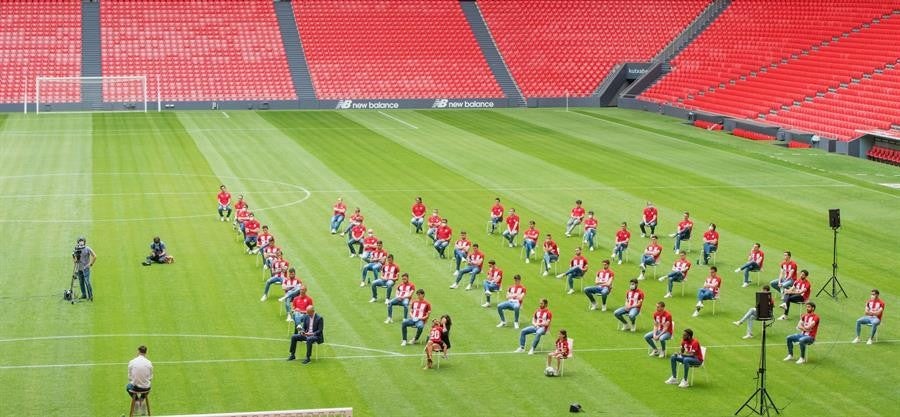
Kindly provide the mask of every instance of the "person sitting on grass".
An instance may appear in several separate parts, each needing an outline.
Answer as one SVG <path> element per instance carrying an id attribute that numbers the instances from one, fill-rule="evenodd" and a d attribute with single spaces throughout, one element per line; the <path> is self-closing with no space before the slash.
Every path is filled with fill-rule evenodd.
<path id="1" fill-rule="evenodd" d="M 142 264 L 145 266 L 149 266 L 153 263 L 173 263 L 175 258 L 167 254 L 165 243 L 161 241 L 160 237 L 153 237 L 153 241 L 150 245 L 151 252 L 150 253 Z"/>

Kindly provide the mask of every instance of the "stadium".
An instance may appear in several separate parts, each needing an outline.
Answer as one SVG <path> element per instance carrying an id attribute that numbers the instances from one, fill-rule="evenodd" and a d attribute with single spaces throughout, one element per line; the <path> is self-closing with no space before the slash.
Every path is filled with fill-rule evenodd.
<path id="1" fill-rule="evenodd" d="M 0 416 L 239 415 L 257 416 L 566 415 L 577 409 L 593 415 L 675 416 L 680 415 L 892 416 L 900 414 L 896 318 L 900 193 L 900 2 L 884 0 L 242 0 L 0 0 L 0 233 L 5 239 L 0 252 Z M 410 292 L 409 312 L 378 284 L 405 272 L 431 307 L 427 318 Z M 140 345 L 153 365 L 152 390 L 142 399 L 129 369 Z M 662 328 L 671 336 L 665 348 L 650 348 L 659 301 L 671 315 Z M 766 311 L 762 287 L 775 285 L 770 320 L 753 320 L 747 310 Z M 294 292 L 303 287 L 316 313 L 306 317 Z M 658 212 L 653 229 L 642 231 L 650 206 Z M 155 236 L 165 243 L 166 255 L 150 253 Z M 644 304 L 628 319 L 637 288 Z M 490 260 L 504 272 L 500 283 L 487 267 Z M 453 324 L 434 328 L 431 321 L 447 315 Z M 509 299 L 522 296 L 516 321 Z M 307 359 L 306 336 L 318 339 Z M 661 250 L 647 255 L 654 234 Z M 514 294 L 514 275 L 527 291 Z M 289 266 L 300 282 L 288 284 Z"/>

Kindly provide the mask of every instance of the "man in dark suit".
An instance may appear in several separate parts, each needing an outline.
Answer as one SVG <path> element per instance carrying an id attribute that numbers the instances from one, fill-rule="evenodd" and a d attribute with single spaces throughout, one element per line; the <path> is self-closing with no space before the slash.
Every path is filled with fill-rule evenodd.
<path id="1" fill-rule="evenodd" d="M 297 342 L 306 342 L 306 355 L 302 363 L 309 364 L 313 343 L 320 344 L 324 342 L 324 324 L 323 317 L 315 313 L 315 307 L 311 305 L 306 308 L 307 315 L 297 327 L 298 333 L 291 336 L 290 355 L 287 359 L 289 361 L 294 360 Z"/>

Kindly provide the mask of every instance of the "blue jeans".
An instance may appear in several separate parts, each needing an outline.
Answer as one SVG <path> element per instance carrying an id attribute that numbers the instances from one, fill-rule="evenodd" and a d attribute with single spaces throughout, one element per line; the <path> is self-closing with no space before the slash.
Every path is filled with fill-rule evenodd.
<path id="1" fill-rule="evenodd" d="M 770 288 L 775 291 L 782 292 L 783 290 L 784 289 L 792 287 L 793 283 L 793 280 L 788 280 L 784 282 L 784 285 L 779 285 L 779 279 L 776 279 L 770 282 Z"/>
<path id="2" fill-rule="evenodd" d="M 469 265 L 464 268 L 458 272 L 455 282 L 458 284 L 463 276 L 466 274 L 471 273 L 471 277 L 469 283 L 470 285 L 474 285 L 475 280 L 477 275 L 481 270 L 478 266 Z"/>
<path id="3" fill-rule="evenodd" d="M 347 244 L 351 254 L 362 254 L 363 250 L 363 246 L 362 239 L 355 239 L 349 238 Z M 354 249 L 354 246 L 357 246 L 358 249 Z"/>
<path id="4" fill-rule="evenodd" d="M 432 239 L 433 243 L 436 239 L 436 228 L 429 228 L 426 233 L 427 236 Z"/>
<path id="5" fill-rule="evenodd" d="M 349 224 L 348 224 L 347 228 L 344 229 L 343 233 L 345 234 L 349 234 L 349 233 L 353 226 L 354 226 L 352 222 Z"/>
<path id="6" fill-rule="evenodd" d="M 408 315 L 409 298 L 397 298 L 391 299 L 387 307 L 388 318 L 392 318 L 392 313 L 393 307 L 398 305 L 403 307 L 403 318 L 406 319 Z"/>
<path id="7" fill-rule="evenodd" d="M 655 233 L 655 227 L 657 226 L 657 222 L 656 221 L 646 222 L 642 221 L 639 225 L 642 234 L 646 235 L 647 233 L 645 229 L 645 225 L 650 227 L 650 233 L 651 235 Z"/>
<path id="8" fill-rule="evenodd" d="M 880 319 L 874 316 L 864 316 L 856 321 L 856 336 L 859 337 L 862 325 L 871 325 L 872 327 L 870 338 L 874 338 L 878 327 L 880 323 Z"/>
<path id="9" fill-rule="evenodd" d="M 713 252 L 717 251 L 717 245 L 709 243 L 704 243 L 703 248 L 703 263 L 708 265 L 708 261 L 710 256 Z"/>
<path id="10" fill-rule="evenodd" d="M 361 281 L 366 283 L 367 279 L 367 275 L 368 271 L 372 271 L 374 276 L 374 280 L 379 280 L 379 272 L 383 265 L 379 262 L 372 262 L 365 265 L 362 269 L 362 274 Z"/>
<path id="11" fill-rule="evenodd" d="M 646 266 L 652 266 L 656 264 L 656 260 L 655 259 L 652 255 L 648 255 L 644 254 L 641 259 L 641 264 L 640 264 L 642 271 L 644 270 Z"/>
<path id="12" fill-rule="evenodd" d="M 745 314 L 745 315 L 738 321 L 742 323 L 747 321 L 747 333 L 752 334 L 753 321 L 757 318 L 757 312 L 756 308 L 750 308 Z"/>
<path id="13" fill-rule="evenodd" d="M 297 287 L 285 293 L 284 298 L 284 304 L 286 313 L 290 313 L 292 306 L 292 301 L 300 292 L 300 287 Z"/>
<path id="14" fill-rule="evenodd" d="M 372 294 L 372 298 L 377 298 L 377 287 L 386 288 L 386 294 L 385 298 L 390 300 L 394 284 L 394 280 L 377 279 L 372 282 L 371 286 Z"/>
<path id="15" fill-rule="evenodd" d="M 264 289 L 264 295 L 267 295 L 272 284 L 280 284 L 283 282 L 283 278 L 279 276 L 272 276 L 266 282 Z"/>
<path id="16" fill-rule="evenodd" d="M 525 253 L 525 258 L 530 258 L 532 253 L 534 252 L 534 249 L 536 245 L 536 241 L 529 239 L 524 239 L 523 245 Z"/>
<path id="17" fill-rule="evenodd" d="M 678 363 L 682 363 L 684 368 L 683 375 L 683 379 L 687 380 L 689 372 L 690 367 L 695 366 L 700 366 L 701 362 L 696 358 L 692 356 L 683 356 L 679 354 L 675 354 L 671 356 L 671 369 L 673 378 L 677 378 L 677 367 Z"/>
<path id="18" fill-rule="evenodd" d="M 658 342 L 659 340 L 661 350 L 666 351 L 666 341 L 671 339 L 672 335 L 668 332 L 664 332 L 658 336 Z M 646 342 L 647 342 L 651 349 L 656 350 L 658 349 L 654 341 L 653 337 L 655 333 L 655 330 L 645 334 L 644 338 Z"/>
<path id="19" fill-rule="evenodd" d="M 813 337 L 799 333 L 788 336 L 786 340 L 788 349 L 788 354 L 793 355 L 793 343 L 799 343 L 800 351 L 800 357 L 805 359 L 806 349 L 806 345 L 812 345 L 815 340 Z"/>
<path id="20" fill-rule="evenodd" d="M 461 266 L 462 260 L 464 260 L 465 259 L 467 255 L 465 251 L 458 249 L 454 248 L 454 258 L 456 265 L 456 270 L 459 271 Z"/>
<path id="21" fill-rule="evenodd" d="M 611 288 L 604 286 L 592 286 L 584 289 L 583 291 L 592 304 L 596 304 L 594 294 L 601 294 L 602 304 L 605 305 Z"/>
<path id="22" fill-rule="evenodd" d="M 434 244 L 433 246 L 440 256 L 442 258 L 446 257 L 445 256 L 445 250 L 449 245 L 449 241 L 445 240 L 435 240 Z"/>
<path id="23" fill-rule="evenodd" d="M 502 235 L 509 243 L 514 245 L 514 241 L 517 234 L 517 232 L 511 232 L 507 230 L 502 233 Z"/>
<path id="24" fill-rule="evenodd" d="M 571 217 L 567 220 L 566 227 L 566 234 L 571 234 L 571 233 L 575 227 L 581 223 L 581 218 Z"/>
<path id="25" fill-rule="evenodd" d="M 494 233 L 497 226 L 502 220 L 502 217 L 493 217 L 492 215 L 490 222 L 491 222 L 490 231 L 489 233 Z"/>
<path id="26" fill-rule="evenodd" d="M 403 319 L 401 326 L 402 339 L 407 341 L 407 327 L 416 327 L 416 334 L 414 340 L 418 340 L 423 332 L 424 325 L 424 321 L 411 318 Z"/>
<path id="27" fill-rule="evenodd" d="M 595 245 L 594 241 L 596 234 L 596 229 L 592 228 L 590 228 L 585 230 L 585 235 L 584 233 L 583 241 L 586 242 L 589 248 L 593 248 Z"/>
<path id="28" fill-rule="evenodd" d="M 750 272 L 755 272 L 760 270 L 759 265 L 755 262 L 750 261 L 746 263 L 739 268 L 743 272 L 744 276 L 744 283 L 750 283 Z"/>
<path id="29" fill-rule="evenodd" d="M 623 317 L 624 315 L 628 315 L 632 325 L 635 323 L 636 318 L 640 311 L 637 307 L 626 308 L 624 306 L 614 311 L 614 315 L 620 322 L 624 324 L 628 324 Z"/>
<path id="30" fill-rule="evenodd" d="M 415 233 L 421 233 L 424 222 L 424 218 L 414 217 L 411 220 L 411 224 L 415 226 Z"/>
<path id="31" fill-rule="evenodd" d="M 534 334 L 535 336 L 531 348 L 536 349 L 540 341 L 541 337 L 547 330 L 543 327 L 530 326 L 525 328 L 520 332 L 519 343 L 520 347 L 524 349 L 526 341 L 526 336 L 530 334 Z"/>
<path id="32" fill-rule="evenodd" d="M 304 312 L 295 312 L 297 311 L 293 312 L 292 317 L 294 324 L 295 328 L 305 321 L 306 320 L 308 320 L 309 316 Z"/>
<path id="33" fill-rule="evenodd" d="M 613 253 L 615 254 L 616 258 L 618 261 L 622 261 L 624 252 L 628 247 L 628 243 L 620 243 L 615 245 Z"/>
<path id="34" fill-rule="evenodd" d="M 683 273 L 678 271 L 673 271 L 667 275 L 668 280 L 667 283 L 667 289 L 670 294 L 673 288 L 674 282 L 682 282 L 685 278 Z"/>
<path id="35" fill-rule="evenodd" d="M 246 236 L 244 240 L 245 245 L 250 249 L 252 249 L 256 246 L 257 242 L 257 236 Z"/>
<path id="36" fill-rule="evenodd" d="M 573 290 L 574 279 L 579 278 L 579 279 L 584 275 L 584 271 L 579 267 L 576 266 L 571 268 L 564 273 L 567 278 L 568 282 L 568 288 Z"/>
<path id="37" fill-rule="evenodd" d="M 519 322 L 519 317 L 521 305 L 519 301 L 508 300 L 497 305 L 497 309 L 501 322 L 506 322 L 503 310 L 514 310 L 514 322 L 517 323 Z"/>
<path id="38" fill-rule="evenodd" d="M 552 263 L 558 262 L 559 256 L 555 255 L 548 252 L 545 252 L 543 259 L 544 267 L 544 271 L 549 271 L 550 265 Z"/>
<path id="39" fill-rule="evenodd" d="M 218 204 L 218 213 L 220 217 L 230 217 L 232 210 L 230 206 L 231 205 L 228 205 Z M 226 215 L 222 212 L 227 212 L 227 215 Z"/>
<path id="40" fill-rule="evenodd" d="M 711 300 L 715 298 L 715 294 L 713 290 L 706 288 L 702 288 L 698 290 L 698 292 L 697 297 L 698 301 Z"/>
<path id="41" fill-rule="evenodd" d="M 86 267 L 81 271 L 75 272 L 79 280 L 79 285 L 81 290 L 82 298 L 86 298 L 91 299 L 93 298 L 92 286 L 91 281 L 91 274 L 90 267 Z"/>
<path id="42" fill-rule="evenodd" d="M 491 293 L 494 292 L 498 292 L 500 289 L 500 285 L 490 282 L 485 282 L 484 285 L 484 291 L 486 299 L 487 302 L 490 303 Z"/>
<path id="43" fill-rule="evenodd" d="M 330 221 L 330 226 L 331 230 L 335 231 L 340 228 L 341 224 L 343 221 L 345 216 L 341 214 L 333 215 Z"/>
<path id="44" fill-rule="evenodd" d="M 690 235 L 691 233 L 689 229 L 682 231 L 675 234 L 674 238 L 675 240 L 674 249 L 676 252 L 680 250 L 680 245 L 682 241 L 686 241 L 690 239 Z"/>

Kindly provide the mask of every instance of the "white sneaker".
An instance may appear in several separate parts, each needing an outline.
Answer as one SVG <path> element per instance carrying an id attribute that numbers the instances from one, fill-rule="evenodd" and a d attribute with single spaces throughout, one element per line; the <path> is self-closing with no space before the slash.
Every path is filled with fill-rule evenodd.
<path id="1" fill-rule="evenodd" d="M 742 323 L 739 321 L 735 321 L 731 323 L 734 324 L 736 326 L 740 326 Z"/>
<path id="2" fill-rule="evenodd" d="M 392 318 L 385 318 L 387 319 L 383 322 L 386 324 L 390 324 L 394 322 L 393 321 Z"/>
<path id="3" fill-rule="evenodd" d="M 485 308 L 486 308 L 490 307 L 490 303 L 488 302 L 486 302 L 481 305 L 481 306 Z"/>
<path id="4" fill-rule="evenodd" d="M 636 279 L 640 281 L 645 279 L 644 274 L 642 273 L 637 277 L 638 278 Z"/>
<path id="5" fill-rule="evenodd" d="M 542 274 L 542 276 L 546 277 L 547 275 L 548 277 L 548 271 L 544 271 Z"/>
<path id="6" fill-rule="evenodd" d="M 289 322 L 293 321 L 292 315 L 291 314 L 287 314 L 286 321 Z"/>
<path id="7" fill-rule="evenodd" d="M 452 271 L 451 276 L 455 278 L 456 277 L 458 276 L 459 272 L 458 270 L 453 272 Z"/>
<path id="8" fill-rule="evenodd" d="M 522 347 L 517 348 L 514 352 L 515 353 L 520 353 L 525 352 L 525 349 Z"/>
<path id="9" fill-rule="evenodd" d="M 866 343 L 868 345 L 872 345 L 874 342 L 872 338 L 869 338 Z"/>
<path id="10" fill-rule="evenodd" d="M 472 285 L 470 284 L 468 284 L 465 288 L 466 291 L 468 291 L 472 289 Z"/>
<path id="11" fill-rule="evenodd" d="M 674 254 L 677 255 L 679 254 L 679 250 L 675 249 L 677 250 L 674 250 Z"/>
<path id="12" fill-rule="evenodd" d="M 699 310 L 695 310 L 692 314 L 692 317 L 698 317 L 699 315 Z"/>
<path id="13" fill-rule="evenodd" d="M 675 377 L 670 377 L 664 382 L 667 384 L 674 385 L 679 383 L 679 380 Z"/>
<path id="14" fill-rule="evenodd" d="M 702 309 L 703 305 L 702 301 L 698 301 L 696 305 L 694 306 L 699 307 L 701 307 Z"/>
<path id="15" fill-rule="evenodd" d="M 664 296 L 664 298 L 672 298 L 672 294 L 669 292 L 667 292 Z"/>
<path id="16" fill-rule="evenodd" d="M 362 287 L 363 287 L 367 284 L 365 282 L 361 282 L 359 286 Z"/>
<path id="17" fill-rule="evenodd" d="M 389 305 L 390 304 L 390 300 L 389 299 L 385 299 L 384 303 L 385 305 Z"/>
<path id="18" fill-rule="evenodd" d="M 627 324 L 623 324 L 621 330 L 624 331 L 628 331 L 630 327 L 630 325 L 626 323 Z"/>
<path id="19" fill-rule="evenodd" d="M 519 324 L 518 322 L 514 322 L 514 329 L 519 329 Z"/>
<path id="20" fill-rule="evenodd" d="M 788 308 L 787 307 L 786 303 L 781 303 L 780 305 L 779 303 L 779 308 L 784 309 Z"/>
<path id="21" fill-rule="evenodd" d="M 610 258 L 614 258 L 616 257 L 616 253 L 614 251 L 610 256 Z"/>
<path id="22" fill-rule="evenodd" d="M 224 217 L 220 217 L 220 221 L 223 222 L 225 221 L 225 218 Z"/>
<path id="23" fill-rule="evenodd" d="M 663 281 L 666 279 L 666 276 L 660 276 L 658 279 L 658 281 L 662 282 Z"/>
<path id="24" fill-rule="evenodd" d="M 533 355 L 534 353 L 534 349 L 532 348 L 530 348 L 528 352 L 528 355 Z"/>
<path id="25" fill-rule="evenodd" d="M 370 299 L 369 302 L 372 303 L 376 302 L 377 300 L 378 299 L 374 297 Z"/>
<path id="26" fill-rule="evenodd" d="M 354 253 L 350 253 L 349 257 L 352 258 L 356 256 L 356 254 Z"/>
<path id="27" fill-rule="evenodd" d="M 458 284 L 456 283 L 454 283 L 449 286 L 450 289 L 454 289 L 458 288 Z"/>
<path id="28" fill-rule="evenodd" d="M 689 388 L 690 386 L 690 385 L 687 379 L 682 379 L 681 383 L 678 384 L 678 387 L 681 388 Z"/>
<path id="29" fill-rule="evenodd" d="M 284 297 L 279 297 L 278 300 L 280 302 L 282 302 L 287 298 L 283 296 Z"/>
<path id="30" fill-rule="evenodd" d="M 267 300 L 267 295 L 264 294 L 260 299 L 261 302 L 263 302 Z"/>
<path id="31" fill-rule="evenodd" d="M 530 263 L 530 259 L 526 257 L 525 259 L 525 263 L 527 264 Z"/>
<path id="32" fill-rule="evenodd" d="M 669 237 L 674 237 L 677 235 L 674 233 L 670 234 L 669 233 Z"/>
<path id="33" fill-rule="evenodd" d="M 601 307 L 601 311 L 604 312 L 608 311 L 607 310 L 607 307 L 604 303 Z"/>
<path id="34" fill-rule="evenodd" d="M 746 282 L 745 281 L 742 285 L 742 288 L 745 288 L 750 286 L 750 283 Z"/>
<path id="35" fill-rule="evenodd" d="M 575 294 L 573 293 L 575 292 L 574 289 L 570 289 L 567 291 L 567 295 Z"/>
<path id="36" fill-rule="evenodd" d="M 504 327 L 505 327 L 506 324 L 507 323 L 502 321 L 496 325 L 497 328 Z"/>
<path id="37" fill-rule="evenodd" d="M 623 264 L 622 263 L 622 260 L 618 260 L 617 263 L 619 265 Z"/>
<path id="38" fill-rule="evenodd" d="M 796 364 L 800 365 L 806 363 L 806 362 L 805 358 L 801 357 L 796 362 Z"/>
<path id="39" fill-rule="evenodd" d="M 513 248 L 515 246 L 511 243 L 509 243 L 508 246 L 509 248 Z"/>
<path id="40" fill-rule="evenodd" d="M 649 353 L 650 358 L 651 357 L 653 357 L 658 356 L 659 352 L 659 350 L 655 349 Z"/>
<path id="41" fill-rule="evenodd" d="M 789 361 L 793 360 L 793 356 L 790 354 L 789 354 L 782 360 L 785 361 Z"/>
<path id="42" fill-rule="evenodd" d="M 332 234 L 336 234 L 336 230 L 334 229 L 332 229 L 330 233 Z"/>
<path id="43" fill-rule="evenodd" d="M 560 274 L 556 275 L 556 277 L 557 279 L 561 279 L 564 275 L 565 277 L 565 274 Z"/>
<path id="44" fill-rule="evenodd" d="M 665 350 L 661 350 L 659 353 L 658 357 L 661 358 L 665 358 L 666 356 Z"/>
<path id="45" fill-rule="evenodd" d="M 645 238 L 646 236 L 645 232 L 644 234 L 643 232 L 641 235 L 642 238 Z"/>
<path id="46" fill-rule="evenodd" d="M 341 232 L 339 235 L 343 237 L 345 234 L 344 232 Z"/>
<path id="47" fill-rule="evenodd" d="M 785 315 L 783 315 L 779 317 L 778 320 L 786 320 L 789 318 Z"/>
<path id="48" fill-rule="evenodd" d="M 749 339 L 753 338 L 753 335 L 750 333 L 748 333 L 741 338 L 743 339 Z"/>
<path id="49" fill-rule="evenodd" d="M 565 233 L 565 237 L 571 237 L 571 234 L 569 233 Z"/>
<path id="50" fill-rule="evenodd" d="M 735 269 L 734 272 L 737 273 L 741 272 L 741 269 L 739 268 L 737 269 Z"/>
<path id="51" fill-rule="evenodd" d="M 632 332 L 636 332 L 636 326 L 635 324 L 631 324 L 630 327 L 630 331 Z"/>
<path id="52" fill-rule="evenodd" d="M 859 342 L 859 337 L 855 337 L 851 342 L 851 343 L 856 344 Z"/>
<path id="53" fill-rule="evenodd" d="M 401 346 L 405 346 L 407 345 L 407 341 L 405 340 L 404 339 L 401 343 Z"/>
<path id="54" fill-rule="evenodd" d="M 595 249 L 593 246 L 590 246 L 589 249 L 589 251 L 593 252 Z"/>
<path id="55" fill-rule="evenodd" d="M 597 310 L 597 306 L 596 303 L 591 303 L 589 309 L 591 311 Z"/>

